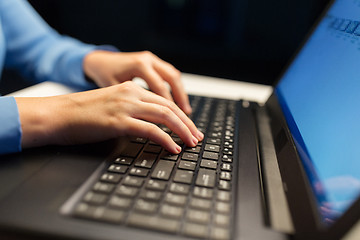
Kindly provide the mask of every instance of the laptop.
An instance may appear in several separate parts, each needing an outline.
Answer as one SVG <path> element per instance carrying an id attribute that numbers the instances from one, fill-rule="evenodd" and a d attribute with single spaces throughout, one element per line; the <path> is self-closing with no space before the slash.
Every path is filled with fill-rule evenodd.
<path id="1" fill-rule="evenodd" d="M 183 151 L 177 155 L 170 154 L 154 142 L 138 137 L 126 137 L 88 145 L 64 147 L 52 146 L 26 150 L 19 154 L 1 156 L 0 169 L 0 226 L 3 236 L 12 238 L 95 239 L 339 239 L 353 232 L 360 217 L 360 182 L 358 161 L 360 128 L 358 124 L 359 112 L 355 104 L 359 102 L 360 74 L 358 66 L 360 61 L 359 20 L 360 0 L 336 0 L 329 6 L 303 46 L 286 69 L 274 88 L 273 94 L 263 106 L 251 102 L 191 96 L 191 103 L 195 111 L 191 117 L 205 135 L 205 139 L 194 148 L 183 147 Z M 165 126 L 158 125 L 181 145 L 181 140 Z"/>

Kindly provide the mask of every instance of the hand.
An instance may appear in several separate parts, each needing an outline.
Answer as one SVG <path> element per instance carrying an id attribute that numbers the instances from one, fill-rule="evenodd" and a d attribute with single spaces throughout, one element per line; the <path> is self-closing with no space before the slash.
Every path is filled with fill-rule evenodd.
<path id="1" fill-rule="evenodd" d="M 199 132 L 192 121 L 179 109 L 175 103 L 142 88 L 131 81 L 113 86 L 90 91 L 52 97 L 40 98 L 16 98 L 19 111 L 22 130 L 22 148 L 54 144 L 67 145 L 101 141 L 125 135 L 134 135 L 147 138 L 160 144 L 172 153 L 179 153 L 182 149 L 173 141 L 171 137 L 154 124 L 149 122 L 159 123 L 166 125 L 182 139 L 186 145 L 193 147 L 203 138 L 203 134 Z"/>
<path id="2" fill-rule="evenodd" d="M 135 77 L 139 77 L 146 81 L 149 87 L 152 91 L 169 100 L 174 100 L 186 114 L 191 114 L 191 109 L 187 95 L 180 79 L 180 72 L 170 64 L 162 60 L 153 54 L 147 51 L 141 52 L 126 53 L 122 52 L 94 51 L 85 56 L 84 63 L 84 72 L 89 77 L 100 87 L 105 87 L 131 80 Z M 173 99 L 168 88 L 165 82 L 169 84 L 172 90 Z"/>

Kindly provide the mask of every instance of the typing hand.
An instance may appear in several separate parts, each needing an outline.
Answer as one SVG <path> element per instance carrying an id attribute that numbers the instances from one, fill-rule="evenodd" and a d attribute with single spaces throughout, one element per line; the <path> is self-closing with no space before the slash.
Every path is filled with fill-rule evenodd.
<path id="1" fill-rule="evenodd" d="M 165 125 L 180 137 L 186 145 L 193 147 L 203 138 L 203 134 L 199 132 L 194 124 L 175 103 L 142 88 L 132 82 L 128 81 L 114 86 L 83 92 L 59 96 L 42 98 L 16 98 L 19 111 L 22 130 L 22 148 L 54 144 L 67 145 L 101 141 L 125 135 L 134 135 L 147 138 L 160 144 L 172 153 L 178 153 L 182 150 L 172 139 L 172 138 L 153 123 L 160 123 Z"/>
<path id="2" fill-rule="evenodd" d="M 85 56 L 84 62 L 84 72 L 89 77 L 100 87 L 105 87 L 131 80 L 136 77 L 139 77 L 145 80 L 151 90 L 169 100 L 174 100 L 183 111 L 187 114 L 191 114 L 191 109 L 188 98 L 180 78 L 180 72 L 170 64 L 162 60 L 148 51 L 127 53 L 122 52 L 94 51 Z M 172 89 L 173 98 L 169 90 L 165 83 L 167 82 Z"/>

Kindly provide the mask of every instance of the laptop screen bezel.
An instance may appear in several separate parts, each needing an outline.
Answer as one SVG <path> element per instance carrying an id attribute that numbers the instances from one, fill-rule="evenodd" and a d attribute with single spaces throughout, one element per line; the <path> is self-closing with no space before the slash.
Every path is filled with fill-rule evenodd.
<path id="1" fill-rule="evenodd" d="M 286 194 L 295 228 L 296 232 L 296 236 L 300 239 L 316 238 L 317 239 L 337 239 L 345 234 L 356 223 L 360 216 L 360 198 L 355 201 L 349 209 L 333 224 L 329 226 L 324 223 L 318 209 L 318 203 L 303 165 L 296 147 L 293 137 L 286 120 L 277 95 L 273 93 L 268 100 L 265 105 L 271 118 L 270 123 L 280 170 L 283 182 L 286 190 Z M 299 48 L 291 59 L 274 85 L 274 89 L 285 73 L 287 68 L 291 65 L 300 51 L 317 27 L 329 9 L 336 0 L 331 0 L 312 28 Z"/>

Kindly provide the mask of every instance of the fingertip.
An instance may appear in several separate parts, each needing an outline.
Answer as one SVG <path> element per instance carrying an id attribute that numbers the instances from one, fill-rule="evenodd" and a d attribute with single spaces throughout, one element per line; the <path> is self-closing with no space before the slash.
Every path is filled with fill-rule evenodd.
<path id="1" fill-rule="evenodd" d="M 192 139 L 193 147 L 197 145 L 198 143 L 198 139 L 196 137 L 192 136 Z"/>
<path id="2" fill-rule="evenodd" d="M 201 131 L 197 130 L 197 136 L 196 136 L 199 141 L 200 141 L 204 139 L 204 135 Z"/>
<path id="3" fill-rule="evenodd" d="M 181 152 L 182 148 L 178 145 L 176 144 L 173 152 L 176 154 L 179 154 Z"/>

